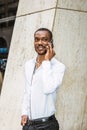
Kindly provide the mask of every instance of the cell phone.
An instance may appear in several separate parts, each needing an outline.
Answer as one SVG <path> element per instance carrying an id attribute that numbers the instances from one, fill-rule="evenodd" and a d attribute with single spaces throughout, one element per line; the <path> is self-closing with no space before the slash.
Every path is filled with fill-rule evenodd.
<path id="1" fill-rule="evenodd" d="M 54 47 L 53 40 L 53 38 L 50 42 L 52 43 L 52 49 Z"/>

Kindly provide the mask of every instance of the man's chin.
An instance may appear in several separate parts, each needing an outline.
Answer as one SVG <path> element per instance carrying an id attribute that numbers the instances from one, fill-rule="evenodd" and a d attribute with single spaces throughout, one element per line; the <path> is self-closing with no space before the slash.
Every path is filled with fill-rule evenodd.
<path id="1" fill-rule="evenodd" d="M 39 56 L 40 55 L 45 55 L 47 51 L 43 51 L 45 52 L 37 52 Z"/>
<path id="2" fill-rule="evenodd" d="M 38 55 L 45 55 L 47 53 L 38 53 Z"/>

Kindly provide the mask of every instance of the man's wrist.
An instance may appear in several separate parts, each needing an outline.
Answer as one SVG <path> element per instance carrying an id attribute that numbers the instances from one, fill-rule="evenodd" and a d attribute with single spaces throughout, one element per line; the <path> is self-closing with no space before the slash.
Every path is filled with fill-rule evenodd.
<path id="1" fill-rule="evenodd" d="M 44 61 L 51 61 L 48 59 L 44 59 Z"/>

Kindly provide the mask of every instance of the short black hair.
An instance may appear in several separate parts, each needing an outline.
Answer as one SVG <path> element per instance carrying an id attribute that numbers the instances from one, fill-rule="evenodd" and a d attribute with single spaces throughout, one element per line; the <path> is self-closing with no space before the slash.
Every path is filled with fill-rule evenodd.
<path id="1" fill-rule="evenodd" d="M 50 35 L 50 39 L 53 39 L 53 37 L 52 33 L 49 29 L 45 28 L 40 28 L 36 30 L 34 34 L 35 37 L 36 32 L 41 31 L 47 31 Z"/>

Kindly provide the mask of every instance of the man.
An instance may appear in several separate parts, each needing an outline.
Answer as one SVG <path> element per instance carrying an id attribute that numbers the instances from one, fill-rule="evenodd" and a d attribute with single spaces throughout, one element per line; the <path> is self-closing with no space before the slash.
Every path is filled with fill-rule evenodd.
<path id="1" fill-rule="evenodd" d="M 39 28 L 34 34 L 34 44 L 35 50 L 37 53 L 37 57 L 30 60 L 26 62 L 25 67 L 25 83 L 26 83 L 25 87 L 25 91 L 24 96 L 22 113 L 21 124 L 23 126 L 23 130 L 59 130 L 59 126 L 58 122 L 55 117 L 55 109 L 56 97 L 56 93 L 58 88 L 62 82 L 63 74 L 64 76 L 65 66 L 54 58 L 55 54 L 55 52 L 53 48 L 53 39 L 52 32 L 49 30 L 45 28 Z"/>

